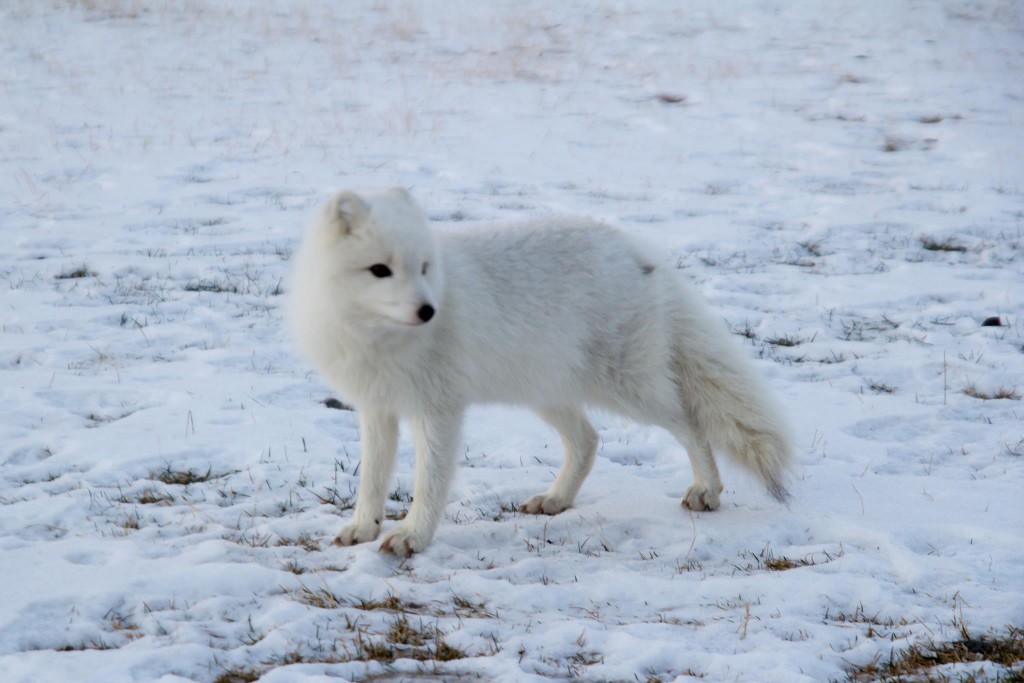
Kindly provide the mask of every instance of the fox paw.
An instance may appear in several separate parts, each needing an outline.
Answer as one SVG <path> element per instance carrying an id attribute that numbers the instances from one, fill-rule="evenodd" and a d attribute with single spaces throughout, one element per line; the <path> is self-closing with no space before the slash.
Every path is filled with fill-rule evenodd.
<path id="1" fill-rule="evenodd" d="M 719 495 L 720 491 L 710 489 L 705 486 L 693 485 L 687 491 L 682 502 L 682 506 L 693 511 L 711 511 L 715 510 L 719 507 L 720 503 Z"/>
<path id="2" fill-rule="evenodd" d="M 422 551 L 429 543 L 432 537 L 432 533 L 419 530 L 405 524 L 401 524 L 386 535 L 379 548 L 380 552 L 392 554 L 400 558 L 406 558 L 414 553 Z"/>
<path id="3" fill-rule="evenodd" d="M 341 546 L 349 546 L 373 540 L 379 535 L 380 529 L 380 522 L 371 522 L 369 523 L 353 523 L 345 526 L 335 538 L 333 544 Z"/>
<path id="4" fill-rule="evenodd" d="M 531 514 L 540 514 L 555 515 L 563 511 L 571 506 L 571 502 L 560 497 L 547 494 L 539 494 L 530 499 L 520 507 L 520 512 Z"/>

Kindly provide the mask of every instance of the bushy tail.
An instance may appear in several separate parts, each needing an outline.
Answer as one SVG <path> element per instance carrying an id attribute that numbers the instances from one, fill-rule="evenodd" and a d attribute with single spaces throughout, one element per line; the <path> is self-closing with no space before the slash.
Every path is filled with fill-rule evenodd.
<path id="1" fill-rule="evenodd" d="M 785 482 L 793 466 L 794 454 L 789 430 L 765 383 L 756 374 L 744 352 L 726 330 L 704 310 L 702 302 L 689 300 L 685 324 L 680 326 L 675 357 L 676 372 L 682 398 L 692 427 L 714 447 L 729 454 L 759 477 L 773 497 L 784 503 L 789 497 Z"/>

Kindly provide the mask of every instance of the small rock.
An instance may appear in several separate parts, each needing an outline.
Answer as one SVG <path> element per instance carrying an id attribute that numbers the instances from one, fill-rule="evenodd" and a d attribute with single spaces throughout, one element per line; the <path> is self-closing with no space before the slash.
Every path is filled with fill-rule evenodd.
<path id="1" fill-rule="evenodd" d="M 332 409 L 352 411 L 354 409 L 335 398 L 331 397 L 323 400 L 322 402 L 325 406 Z"/>
<path id="2" fill-rule="evenodd" d="M 686 96 L 684 95 L 669 93 L 660 93 L 655 97 L 661 102 L 667 104 L 685 104 L 687 100 Z"/>

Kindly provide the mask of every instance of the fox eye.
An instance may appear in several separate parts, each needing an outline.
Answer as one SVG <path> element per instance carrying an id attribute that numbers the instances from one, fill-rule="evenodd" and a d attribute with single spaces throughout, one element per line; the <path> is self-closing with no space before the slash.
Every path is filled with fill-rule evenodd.
<path id="1" fill-rule="evenodd" d="M 383 264 L 375 264 L 368 269 L 375 277 L 380 278 L 386 278 L 392 276 L 392 271 L 387 265 Z"/>
<path id="2" fill-rule="evenodd" d="M 424 262 L 422 266 L 421 273 L 424 277 L 427 273 L 429 265 L 429 262 Z"/>

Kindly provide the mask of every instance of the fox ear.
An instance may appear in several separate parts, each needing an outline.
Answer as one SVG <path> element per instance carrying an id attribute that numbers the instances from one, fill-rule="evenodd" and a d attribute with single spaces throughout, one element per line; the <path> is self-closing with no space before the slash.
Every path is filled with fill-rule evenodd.
<path id="1" fill-rule="evenodd" d="M 409 191 L 403 187 L 393 187 L 386 190 L 385 194 L 407 206 L 414 207 L 420 211 L 420 207 Z"/>
<path id="2" fill-rule="evenodd" d="M 413 200 L 411 195 L 406 188 L 398 186 L 389 188 L 386 192 L 393 196 L 401 199 L 408 202 L 412 202 Z"/>
<path id="3" fill-rule="evenodd" d="M 337 224 L 342 235 L 350 235 L 354 228 L 366 218 L 370 211 L 370 207 L 359 195 L 350 191 L 345 191 L 338 194 L 328 203 L 327 208 L 331 218 Z"/>

